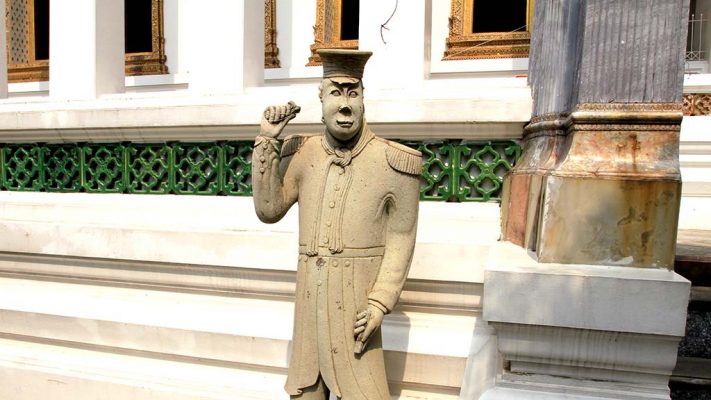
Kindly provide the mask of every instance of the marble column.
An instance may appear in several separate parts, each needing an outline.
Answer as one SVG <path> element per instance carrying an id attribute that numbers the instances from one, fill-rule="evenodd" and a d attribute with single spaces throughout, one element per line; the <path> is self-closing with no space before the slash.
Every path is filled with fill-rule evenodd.
<path id="1" fill-rule="evenodd" d="M 196 0 L 188 0 L 186 9 L 189 14 L 186 28 L 188 32 L 186 50 L 190 54 L 189 77 L 189 90 L 196 94 L 216 94 L 225 95 L 243 93 L 246 88 L 262 85 L 264 76 L 264 3 L 259 1 L 237 0 L 215 0 L 208 2 Z M 211 21 L 207 25 L 204 21 Z"/>
<path id="2" fill-rule="evenodd" d="M 55 99 L 68 100 L 88 100 L 95 99 L 104 94 L 121 93 L 125 88 L 124 61 L 124 1 L 108 0 L 52 0 L 50 4 L 50 96 Z"/>

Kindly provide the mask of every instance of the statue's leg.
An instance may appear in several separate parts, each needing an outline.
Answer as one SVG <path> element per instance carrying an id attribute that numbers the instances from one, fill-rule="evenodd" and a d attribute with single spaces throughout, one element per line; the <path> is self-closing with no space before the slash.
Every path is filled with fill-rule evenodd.
<path id="1" fill-rule="evenodd" d="M 330 391 L 325 384 L 321 376 L 319 375 L 317 382 L 313 385 L 304 389 L 300 395 L 293 396 L 289 397 L 292 399 L 305 400 L 328 400 L 330 395 Z"/>

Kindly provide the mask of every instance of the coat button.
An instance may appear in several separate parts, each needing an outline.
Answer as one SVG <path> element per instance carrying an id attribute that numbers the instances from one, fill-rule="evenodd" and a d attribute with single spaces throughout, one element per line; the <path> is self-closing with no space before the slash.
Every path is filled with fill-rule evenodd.
<path id="1" fill-rule="evenodd" d="M 323 238 L 322 240 L 323 244 L 328 244 L 329 241 L 328 238 Z"/>
<path id="2" fill-rule="evenodd" d="M 322 282 L 323 281 L 319 280 L 317 282 L 317 286 L 321 286 Z"/>
<path id="3" fill-rule="evenodd" d="M 334 268 L 335 267 L 338 267 L 338 261 L 334 260 L 332 264 Z"/>
<path id="4" fill-rule="evenodd" d="M 335 202 L 331 201 L 329 204 L 330 209 L 331 208 L 334 208 L 335 206 Z"/>
<path id="5" fill-rule="evenodd" d="M 325 260 L 323 258 L 319 257 L 316 262 L 316 264 L 319 268 L 320 267 L 325 264 Z"/>
<path id="6" fill-rule="evenodd" d="M 349 261 L 345 261 L 345 266 L 347 267 L 351 265 L 351 262 Z"/>

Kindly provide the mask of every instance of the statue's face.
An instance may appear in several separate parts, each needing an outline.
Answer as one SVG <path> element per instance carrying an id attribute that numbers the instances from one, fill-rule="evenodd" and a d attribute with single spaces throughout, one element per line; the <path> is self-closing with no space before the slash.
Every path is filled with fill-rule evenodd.
<path id="1" fill-rule="evenodd" d="M 363 124 L 364 107 L 363 102 L 363 88 L 360 80 L 352 79 L 325 79 L 321 85 L 321 95 L 323 119 L 329 133 L 336 139 L 343 142 L 349 141 L 360 132 Z"/>

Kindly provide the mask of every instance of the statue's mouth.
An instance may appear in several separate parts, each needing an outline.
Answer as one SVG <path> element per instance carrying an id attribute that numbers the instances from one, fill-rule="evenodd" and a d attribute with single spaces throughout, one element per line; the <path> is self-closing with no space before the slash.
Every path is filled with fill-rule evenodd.
<path id="1" fill-rule="evenodd" d="M 354 123 L 353 121 L 339 120 L 335 121 L 337 122 L 338 126 L 346 128 L 350 128 Z"/>

